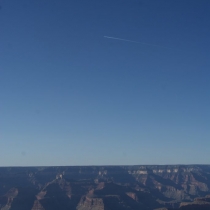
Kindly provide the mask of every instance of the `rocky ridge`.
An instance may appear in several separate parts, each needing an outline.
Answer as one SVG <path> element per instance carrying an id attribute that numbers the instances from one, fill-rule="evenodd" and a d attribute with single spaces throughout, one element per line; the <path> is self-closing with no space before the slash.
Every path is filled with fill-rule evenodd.
<path id="1" fill-rule="evenodd" d="M 92 166 L 58 167 L 4 167 L 0 168 L 0 210 L 52 210 L 56 209 L 65 210 L 69 209 L 82 210 L 112 210 L 140 209 L 147 210 L 161 208 L 175 208 L 186 209 L 194 202 L 205 204 L 204 201 L 196 200 L 196 197 L 203 197 L 210 194 L 210 166 L 206 165 L 175 165 L 173 166 Z"/>

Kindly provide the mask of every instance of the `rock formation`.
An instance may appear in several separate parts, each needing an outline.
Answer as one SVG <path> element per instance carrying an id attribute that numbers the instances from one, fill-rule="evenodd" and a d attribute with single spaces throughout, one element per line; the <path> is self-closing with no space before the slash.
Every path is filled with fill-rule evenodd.
<path id="1" fill-rule="evenodd" d="M 168 166 L 101 166 L 55 167 L 4 167 L 0 168 L 0 210 L 67 210 L 71 209 L 78 210 L 132 210 L 143 209 L 141 210 L 164 209 L 179 209 L 184 210 L 200 208 L 210 208 L 208 193 L 210 195 L 210 166 L 206 165 L 170 165 Z"/>

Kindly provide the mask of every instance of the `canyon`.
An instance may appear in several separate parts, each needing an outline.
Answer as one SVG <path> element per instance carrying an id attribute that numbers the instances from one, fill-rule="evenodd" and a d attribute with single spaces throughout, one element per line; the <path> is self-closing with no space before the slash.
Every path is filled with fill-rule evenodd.
<path id="1" fill-rule="evenodd" d="M 44 167 L 0 167 L 0 210 L 68 210 L 72 209 L 77 210 L 128 210 L 177 209 L 185 210 L 210 209 L 210 165 L 137 165 L 135 166 L 66 166 Z"/>

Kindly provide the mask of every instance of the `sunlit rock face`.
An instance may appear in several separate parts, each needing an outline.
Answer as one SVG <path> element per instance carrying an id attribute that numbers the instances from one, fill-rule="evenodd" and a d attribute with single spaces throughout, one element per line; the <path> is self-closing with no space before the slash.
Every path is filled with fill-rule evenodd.
<path id="1" fill-rule="evenodd" d="M 104 210 L 104 206 L 103 199 L 101 198 L 92 198 L 87 196 L 83 196 L 85 197 L 82 197 L 78 205 L 77 206 L 77 210 Z"/>
<path id="2" fill-rule="evenodd" d="M 192 165 L 188 166 L 178 165 L 157 166 L 153 166 L 95 166 L 73 167 L 8 167 L 0 168 L 0 210 L 65 210 L 69 209 L 82 210 L 109 210 L 140 209 L 147 210 L 161 208 L 187 209 L 196 207 L 198 205 L 202 204 L 202 207 L 210 205 L 199 200 L 192 201 L 197 197 L 204 197 L 210 193 L 210 166 L 206 165 Z M 205 202 L 209 202 L 206 197 Z"/>
<path id="3" fill-rule="evenodd" d="M 210 208 L 210 195 L 208 195 L 204 197 L 195 198 L 194 201 L 190 202 L 182 202 L 179 207 L 179 208 L 175 209 L 178 210 L 209 210 Z M 173 210 L 170 208 L 157 208 L 159 209 L 154 209 L 157 210 Z"/>

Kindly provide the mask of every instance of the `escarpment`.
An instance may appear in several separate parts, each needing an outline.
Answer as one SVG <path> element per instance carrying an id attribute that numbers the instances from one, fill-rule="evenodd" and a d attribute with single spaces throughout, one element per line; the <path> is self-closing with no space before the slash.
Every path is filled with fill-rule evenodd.
<path id="1" fill-rule="evenodd" d="M 17 209 L 26 210 L 65 210 L 69 209 L 82 210 L 115 210 L 138 209 L 149 210 L 161 208 L 172 209 L 186 209 L 193 208 L 197 206 L 202 207 L 209 206 L 209 197 L 204 197 L 210 194 L 210 166 L 206 165 L 192 165 L 142 166 L 86 166 L 64 167 L 4 167 L 0 168 L 0 210 L 13 210 Z"/>

